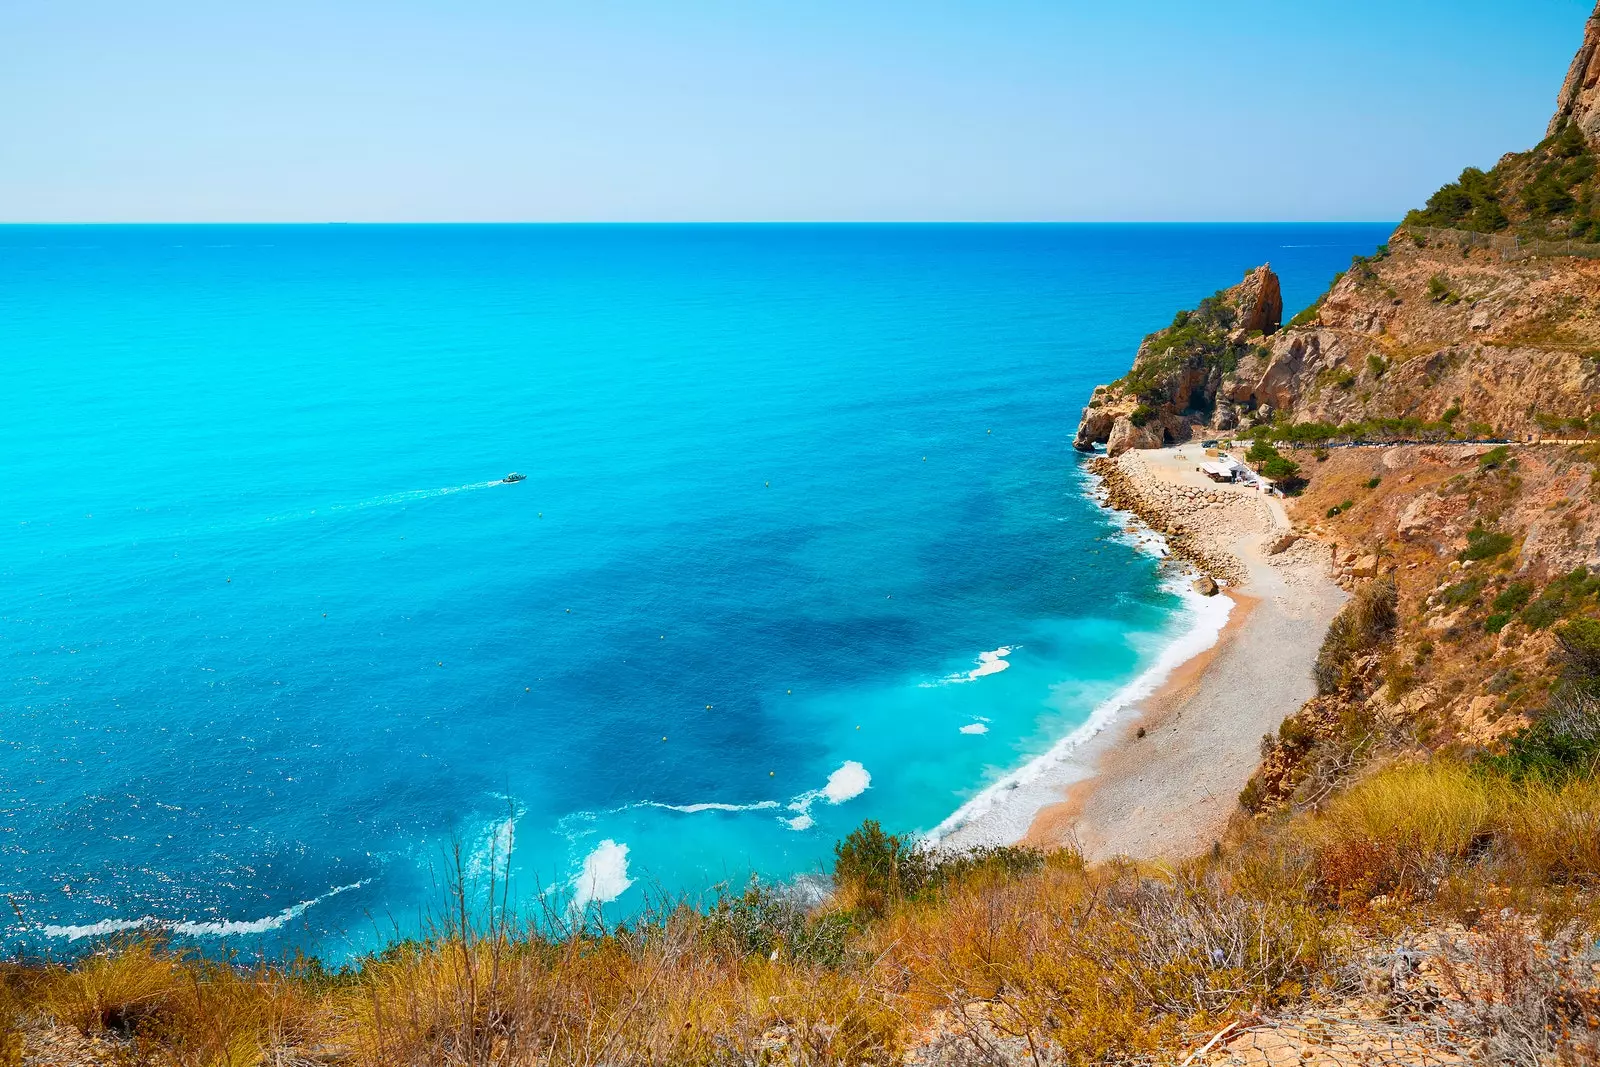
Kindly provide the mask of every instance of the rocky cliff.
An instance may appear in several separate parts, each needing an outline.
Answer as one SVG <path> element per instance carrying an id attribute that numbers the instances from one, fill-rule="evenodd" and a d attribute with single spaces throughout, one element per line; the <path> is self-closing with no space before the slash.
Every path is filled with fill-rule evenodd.
<path id="1" fill-rule="evenodd" d="M 1558 98 L 1558 108 L 1547 129 L 1547 135 L 1552 136 L 1559 132 L 1563 124 L 1570 121 L 1580 130 L 1591 145 L 1600 144 L 1600 5 L 1586 23 L 1582 43 L 1569 68 Z"/>
<path id="2" fill-rule="evenodd" d="M 1235 427 L 1239 421 L 1233 407 L 1225 401 L 1241 363 L 1269 351 L 1263 341 L 1281 327 L 1282 299 L 1278 277 L 1265 265 L 1249 272 L 1239 284 L 1208 297 L 1193 311 L 1180 311 L 1171 325 L 1144 338 L 1128 376 L 1096 389 L 1082 417 L 1074 445 L 1084 451 L 1104 442 L 1112 456 L 1132 448 L 1153 448 L 1189 439 L 1198 427 Z"/>
<path id="3" fill-rule="evenodd" d="M 1547 138 L 1528 152 L 1508 154 L 1488 173 L 1470 167 L 1418 210 L 1371 256 L 1358 257 L 1317 302 L 1280 330 L 1279 281 L 1265 265 L 1144 340 L 1126 377 L 1096 389 L 1081 417 L 1074 444 L 1085 451 L 1103 443 L 1111 454 L 1187 440 L 1197 432 L 1241 431 L 1266 422 L 1343 425 L 1359 436 L 1504 437 L 1559 436 L 1600 429 L 1600 156 L 1600 13 L 1598 6 L 1562 88 Z"/>
<path id="4" fill-rule="evenodd" d="M 1197 431 L 1243 431 L 1266 421 L 1351 426 L 1387 422 L 1405 424 L 1387 435 L 1414 436 L 1426 425 L 1436 437 L 1574 436 L 1600 427 L 1600 259 L 1571 254 L 1532 254 L 1493 247 L 1474 234 L 1401 226 L 1386 247 L 1356 261 L 1316 303 L 1287 328 L 1255 335 L 1239 326 L 1211 335 L 1216 344 L 1183 348 L 1170 343 L 1190 327 L 1170 327 L 1145 339 L 1127 377 L 1096 389 L 1080 421 L 1075 444 L 1082 450 L 1104 442 L 1111 454 L 1186 440 Z M 1277 305 L 1277 279 L 1263 266 L 1241 285 L 1209 299 L 1225 309 L 1240 307 L 1251 289 L 1265 290 Z M 1207 301 L 1189 319 L 1205 318 Z"/>

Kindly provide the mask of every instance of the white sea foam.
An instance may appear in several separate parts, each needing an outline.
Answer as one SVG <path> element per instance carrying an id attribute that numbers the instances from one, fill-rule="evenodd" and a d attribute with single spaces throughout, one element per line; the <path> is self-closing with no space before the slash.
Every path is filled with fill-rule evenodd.
<path id="1" fill-rule="evenodd" d="M 934 682 L 921 683 L 922 688 L 927 688 L 942 685 L 966 683 L 1007 670 L 1011 665 L 1007 659 L 1019 646 L 1003 646 L 997 649 L 980 653 L 977 659 L 977 666 L 969 670 L 956 672 Z"/>
<path id="2" fill-rule="evenodd" d="M 1188 569 L 1172 568 L 1164 586 L 1182 600 L 1181 627 L 1148 668 L 1093 709 L 1087 720 L 1043 753 L 988 785 L 956 810 L 923 839 L 930 847 L 956 835 L 962 844 L 1012 843 L 1021 839 L 1038 810 L 1058 800 L 1060 784 L 1050 773 L 1069 763 L 1078 747 L 1099 733 L 1121 713 L 1156 692 L 1178 666 L 1217 644 L 1234 602 L 1226 596 L 1204 597 L 1191 588 L 1192 574 Z M 1163 560 L 1169 549 L 1163 537 L 1147 528 L 1132 513 L 1109 510 L 1106 515 L 1127 542 Z M 1085 475 L 1087 492 L 1098 501 L 1105 497 L 1098 479 Z"/>
<path id="3" fill-rule="evenodd" d="M 960 727 L 959 732 L 963 734 L 972 735 L 980 735 L 988 733 L 988 726 L 982 722 L 976 722 Z"/>
<path id="4" fill-rule="evenodd" d="M 366 885 L 367 879 L 359 882 L 337 887 L 315 898 L 298 903 L 275 914 L 252 920 L 221 920 L 205 921 L 169 920 L 148 916 L 135 919 L 110 919 L 91 924 L 75 925 L 43 924 L 40 931 L 47 937 L 75 940 L 141 929 L 159 930 L 178 936 L 198 937 L 251 935 L 265 933 L 278 929 L 303 914 L 312 907 L 336 895 Z"/>
<path id="5" fill-rule="evenodd" d="M 807 791 L 794 798 L 787 807 L 797 815 L 782 820 L 792 829 L 798 831 L 810 828 L 815 823 L 809 809 L 819 800 L 824 800 L 831 805 L 838 805 L 856 797 L 870 787 L 871 775 L 860 762 L 848 760 L 830 774 L 825 785 L 820 789 Z"/>
<path id="6" fill-rule="evenodd" d="M 465 873 L 469 878 L 481 880 L 490 876 L 504 876 L 509 870 L 511 854 L 514 846 L 516 823 L 523 811 L 520 807 L 504 819 L 493 822 L 486 827 L 477 846 L 469 857 L 465 865 Z"/>
<path id="7" fill-rule="evenodd" d="M 859 795 L 870 787 L 871 777 L 863 765 L 855 761 L 847 761 L 830 774 L 822 793 L 830 804 L 840 804 Z"/>
<path id="8" fill-rule="evenodd" d="M 634 884 L 634 880 L 628 877 L 628 846 L 608 838 L 601 841 L 596 848 L 585 857 L 581 870 L 570 882 L 573 893 L 571 905 L 574 910 L 582 910 L 593 904 L 603 904 L 614 900 Z"/>
<path id="9" fill-rule="evenodd" d="M 767 810 L 779 807 L 778 801 L 768 800 L 745 804 L 737 804 L 717 802 L 706 802 L 678 805 L 652 801 L 641 802 L 632 806 L 656 808 L 687 814 L 696 814 L 709 811 L 728 812 L 737 812 Z"/>

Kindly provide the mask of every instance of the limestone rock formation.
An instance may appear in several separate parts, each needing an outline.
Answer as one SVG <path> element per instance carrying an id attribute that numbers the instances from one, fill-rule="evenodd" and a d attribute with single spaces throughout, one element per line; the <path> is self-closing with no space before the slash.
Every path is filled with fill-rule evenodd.
<path id="1" fill-rule="evenodd" d="M 1259 405 L 1247 393 L 1224 388 L 1235 367 L 1257 350 L 1265 352 L 1264 340 L 1280 328 L 1283 308 L 1280 282 L 1267 264 L 1249 272 L 1239 284 L 1205 299 L 1196 309 L 1179 313 L 1170 327 L 1148 335 L 1141 344 L 1129 374 L 1117 382 L 1097 388 L 1081 418 L 1074 446 L 1087 452 L 1103 442 L 1112 457 L 1130 448 L 1156 448 L 1190 439 L 1198 428 L 1230 429 L 1240 424 L 1240 402 L 1251 411 Z"/>
<path id="2" fill-rule="evenodd" d="M 1548 127 L 1547 136 L 1554 135 L 1567 120 L 1574 121 L 1591 145 L 1600 146 L 1600 3 L 1587 21 L 1582 42 L 1570 66 L 1558 98 L 1558 108 Z"/>
<path id="3" fill-rule="evenodd" d="M 1271 334 L 1278 330 L 1282 321 L 1283 303 L 1279 279 L 1267 264 L 1251 271 L 1240 284 L 1231 291 L 1237 304 L 1239 317 L 1238 328 L 1248 334 L 1254 333 Z"/>

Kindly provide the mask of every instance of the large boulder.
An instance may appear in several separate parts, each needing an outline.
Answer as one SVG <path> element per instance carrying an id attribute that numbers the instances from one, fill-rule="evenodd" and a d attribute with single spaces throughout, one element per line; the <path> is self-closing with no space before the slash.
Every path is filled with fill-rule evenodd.
<path id="1" fill-rule="evenodd" d="M 1161 448 L 1164 443 L 1161 425 L 1153 421 L 1137 427 L 1128 416 L 1118 416 L 1107 436 L 1107 454 L 1114 457 L 1134 448 L 1143 449 Z"/>

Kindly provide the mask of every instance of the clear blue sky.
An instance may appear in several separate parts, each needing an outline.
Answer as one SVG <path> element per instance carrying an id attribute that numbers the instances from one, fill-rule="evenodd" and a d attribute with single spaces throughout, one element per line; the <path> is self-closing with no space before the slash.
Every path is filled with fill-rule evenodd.
<path id="1" fill-rule="evenodd" d="M 1539 139 L 1593 0 L 1041 0 L 743 3 L 497 0 L 5 0 L 0 5 L 0 221 L 328 220 L 1393 220 L 1469 163 L 1484 166 Z"/>

